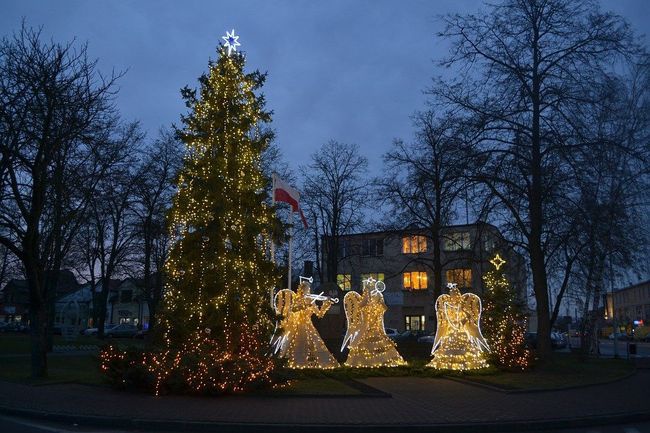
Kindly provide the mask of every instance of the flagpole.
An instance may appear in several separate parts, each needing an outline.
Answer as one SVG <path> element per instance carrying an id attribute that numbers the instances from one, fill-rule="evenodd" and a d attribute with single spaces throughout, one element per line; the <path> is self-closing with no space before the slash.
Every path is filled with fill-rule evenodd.
<path id="1" fill-rule="evenodd" d="M 271 260 L 274 266 L 276 265 L 275 258 L 275 246 L 273 238 L 273 234 L 272 232 L 270 240 L 271 244 L 270 248 Z M 275 197 L 276 177 L 274 172 L 272 175 L 272 205 L 275 209 L 276 200 L 275 202 Z M 275 306 L 274 304 L 275 290 L 272 285 L 269 289 L 270 293 L 270 297 L 271 307 L 274 308 Z"/>
<path id="2" fill-rule="evenodd" d="M 291 291 L 292 264 L 292 249 L 293 227 L 293 209 L 290 209 L 289 223 L 290 225 L 289 247 L 288 260 L 288 287 Z"/>

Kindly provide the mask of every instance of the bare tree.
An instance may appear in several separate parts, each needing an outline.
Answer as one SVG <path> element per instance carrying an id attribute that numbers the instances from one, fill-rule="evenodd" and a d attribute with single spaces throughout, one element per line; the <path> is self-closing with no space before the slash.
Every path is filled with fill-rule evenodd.
<path id="1" fill-rule="evenodd" d="M 400 229 L 406 227 L 427 228 L 433 249 L 431 264 L 434 277 L 433 295 L 435 299 L 442 294 L 443 266 L 441 251 L 442 228 L 451 223 L 456 213 L 458 202 L 467 191 L 470 185 L 469 176 L 473 159 L 471 129 L 462 119 L 448 115 L 438 118 L 432 110 L 417 113 L 414 119 L 414 125 L 416 129 L 415 140 L 412 144 L 406 144 L 401 140 L 396 140 L 392 150 L 384 155 L 386 176 L 375 181 L 379 196 L 383 197 L 392 206 L 396 220 L 390 223 Z"/>
<path id="2" fill-rule="evenodd" d="M 629 74 L 620 76 L 608 75 L 601 85 L 594 88 L 598 103 L 582 121 L 582 139 L 594 143 L 589 149 L 574 156 L 581 172 L 578 182 L 580 240 L 585 247 L 578 259 L 578 267 L 584 287 L 585 301 L 583 311 L 583 350 L 595 352 L 597 340 L 596 319 L 595 314 L 588 314 L 589 305 L 596 312 L 606 285 L 606 277 L 614 278 L 615 269 L 629 269 L 639 262 L 638 257 L 647 241 L 647 234 L 643 228 L 643 220 L 650 183 L 650 79 L 648 63 L 632 67 Z"/>
<path id="3" fill-rule="evenodd" d="M 363 214 L 370 182 L 366 179 L 367 159 L 359 154 L 358 145 L 340 143 L 332 140 L 322 146 L 319 151 L 311 155 L 312 161 L 310 165 L 301 169 L 305 176 L 303 181 L 304 201 L 308 220 L 313 224 L 312 228 L 315 242 L 317 272 L 322 282 L 335 282 L 337 277 L 339 242 L 340 236 L 350 233 L 361 226 L 363 221 Z M 327 259 L 325 274 L 320 263 L 321 255 Z"/>
<path id="4" fill-rule="evenodd" d="M 547 260 L 561 244 L 555 231 L 557 220 L 563 218 L 564 196 L 573 181 L 574 173 L 564 163 L 566 153 L 585 144 L 572 140 L 570 114 L 591 102 L 586 91 L 618 54 L 629 55 L 636 50 L 629 27 L 620 17 L 610 13 L 601 13 L 594 1 L 542 0 L 506 0 L 477 15 L 451 15 L 444 18 L 447 27 L 440 35 L 453 41 L 451 55 L 441 64 L 456 68 L 454 78 L 434 85 L 431 92 L 442 103 L 473 116 L 484 128 L 480 151 L 491 157 L 479 176 L 512 222 L 511 227 L 530 263 L 538 322 L 538 355 L 543 362 L 551 355 L 548 273 Z"/>
<path id="5" fill-rule="evenodd" d="M 143 158 L 139 166 L 134 192 L 134 210 L 137 220 L 136 231 L 139 253 L 140 272 L 143 279 L 144 295 L 149 311 L 149 329 L 155 327 L 156 319 L 156 314 L 164 293 L 164 265 L 168 254 L 170 242 L 166 219 L 167 212 L 171 205 L 172 197 L 175 191 L 175 182 L 176 175 L 182 161 L 182 147 L 180 142 L 172 131 L 162 129 L 156 140 L 144 149 Z"/>
<path id="6" fill-rule="evenodd" d="M 116 158 L 104 177 L 100 180 L 89 209 L 86 232 L 90 237 L 90 252 L 87 256 L 88 272 L 91 276 L 91 281 L 99 281 L 98 290 L 94 290 L 95 300 L 93 309 L 98 330 L 98 337 L 103 339 L 107 309 L 107 304 L 113 279 L 120 276 L 128 275 L 134 264 L 134 249 L 137 236 L 135 206 L 135 193 L 138 182 L 138 175 L 146 175 L 135 171 L 136 164 L 135 153 L 141 142 L 143 136 L 137 123 L 131 123 L 117 130 L 112 143 L 116 150 Z"/>
<path id="7" fill-rule="evenodd" d="M 85 46 L 76 48 L 71 44 L 43 43 L 40 32 L 28 28 L 23 24 L 22 30 L 10 38 L 4 38 L 0 44 L 0 126 L 2 148 L 2 198 L 0 202 L 0 241 L 22 262 L 29 288 L 31 333 L 32 337 L 32 377 L 47 376 L 47 331 L 55 281 L 47 281 L 46 275 L 58 275 L 58 271 L 79 221 L 88 204 L 97 178 L 104 170 L 100 138 L 103 132 L 113 124 L 115 117 L 111 99 L 115 75 L 105 78 L 96 71 L 96 62 L 88 60 Z"/>

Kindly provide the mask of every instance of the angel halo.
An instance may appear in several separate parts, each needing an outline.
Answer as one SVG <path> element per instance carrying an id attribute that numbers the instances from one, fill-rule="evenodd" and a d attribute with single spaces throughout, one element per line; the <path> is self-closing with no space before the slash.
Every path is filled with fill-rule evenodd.
<path id="1" fill-rule="evenodd" d="M 344 304 L 347 321 L 347 330 L 342 344 L 341 351 L 348 347 L 350 352 L 344 365 L 354 367 L 378 367 L 407 365 L 397 351 L 395 343 L 386 335 L 384 325 L 384 315 L 387 309 L 382 293 L 385 289 L 385 284 L 370 277 L 362 282 L 363 286 L 362 294 L 355 292 L 348 292 L 344 298 Z"/>
<path id="2" fill-rule="evenodd" d="M 475 294 L 471 293 L 461 294 L 456 284 L 448 283 L 449 294 L 444 294 L 438 297 L 435 304 L 437 323 L 437 329 L 432 350 L 433 360 L 426 366 L 438 369 L 459 370 L 468 370 L 484 368 L 488 366 L 483 352 L 489 352 L 489 347 L 480 329 L 480 317 L 482 309 L 481 299 Z"/>

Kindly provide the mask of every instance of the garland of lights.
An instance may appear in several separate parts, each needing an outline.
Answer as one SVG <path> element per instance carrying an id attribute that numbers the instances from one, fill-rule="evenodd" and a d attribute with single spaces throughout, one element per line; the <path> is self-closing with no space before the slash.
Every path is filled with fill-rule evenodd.
<path id="1" fill-rule="evenodd" d="M 344 298 L 344 304 L 347 321 L 347 331 L 341 349 L 349 348 L 349 355 L 344 365 L 354 367 L 393 367 L 407 364 L 397 351 L 396 344 L 385 334 L 384 315 L 387 309 L 382 293 L 385 289 L 385 283 L 370 278 L 363 281 L 363 294 L 348 292 Z"/>
<path id="2" fill-rule="evenodd" d="M 311 294 L 310 289 L 311 278 L 300 277 L 300 283 L 296 293 L 289 289 L 280 290 L 274 298 L 274 305 L 276 313 L 281 317 L 278 327 L 279 333 L 272 339 L 271 343 L 275 353 L 281 358 L 287 359 L 288 368 L 301 369 L 307 368 L 330 369 L 339 367 L 339 363 L 329 351 L 312 322 L 312 315 L 322 319 L 333 303 L 339 302 L 337 298 Z M 322 302 L 320 306 L 315 303 Z"/>
<path id="3" fill-rule="evenodd" d="M 437 321 L 437 329 L 432 350 L 433 360 L 426 366 L 438 369 L 453 370 L 472 370 L 488 367 L 484 352 L 489 352 L 489 347 L 481 332 L 480 323 L 482 307 L 480 298 L 472 293 L 461 294 L 455 283 L 448 283 L 449 294 L 444 294 L 438 297 L 435 304 Z"/>

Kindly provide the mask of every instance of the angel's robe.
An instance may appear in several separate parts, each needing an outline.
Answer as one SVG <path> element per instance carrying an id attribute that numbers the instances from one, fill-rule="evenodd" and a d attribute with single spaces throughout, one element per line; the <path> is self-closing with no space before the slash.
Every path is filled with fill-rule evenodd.
<path id="1" fill-rule="evenodd" d="M 448 295 L 441 295 L 436 302 L 437 330 L 432 351 L 433 359 L 427 366 L 439 369 L 460 370 L 469 370 L 487 367 L 484 351 L 489 349 L 480 329 L 480 319 L 481 307 L 480 298 L 474 294 L 468 293 L 462 295 L 455 289 Z"/>
<path id="2" fill-rule="evenodd" d="M 383 318 L 387 308 L 384 302 L 383 296 L 379 291 L 372 294 L 366 293 L 362 296 L 356 293 L 348 293 L 345 298 L 346 314 L 348 321 L 348 329 L 344 343 L 350 349 L 345 365 L 355 367 L 370 367 L 406 365 L 406 363 L 397 351 L 395 343 L 386 335 Z M 347 311 L 352 309 L 356 311 Z"/>
<path id="3" fill-rule="evenodd" d="M 331 305 L 331 301 L 327 300 L 320 307 L 303 295 L 291 292 L 291 296 L 287 296 L 290 303 L 282 308 L 286 310 L 278 313 L 285 315 L 280 324 L 280 334 L 273 342 L 277 349 L 278 356 L 287 359 L 289 368 L 315 368 L 326 369 L 339 367 L 339 363 L 329 351 L 312 322 L 312 315 L 322 318 Z"/>

